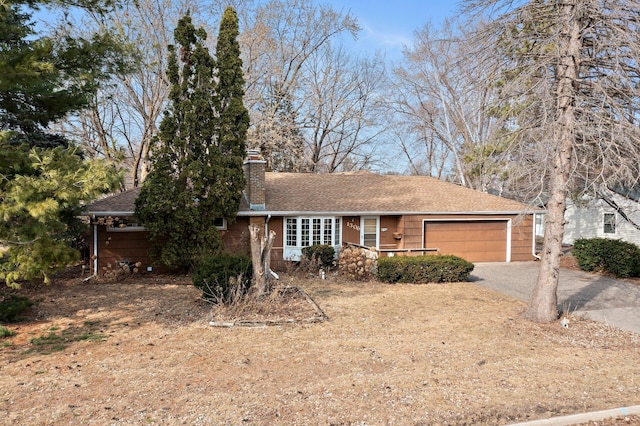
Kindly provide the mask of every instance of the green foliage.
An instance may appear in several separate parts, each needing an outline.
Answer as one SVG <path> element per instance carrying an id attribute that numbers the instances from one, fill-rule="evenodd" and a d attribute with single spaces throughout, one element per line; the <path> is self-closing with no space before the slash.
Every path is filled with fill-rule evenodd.
<path id="1" fill-rule="evenodd" d="M 55 270 L 61 269 L 78 260 L 79 254 L 74 245 L 87 227 L 79 218 L 84 203 L 112 190 L 119 182 L 119 174 L 103 160 L 86 160 L 73 148 L 30 148 L 23 144 L 14 145 L 6 141 L 0 141 L 0 174 L 7 178 L 0 181 L 0 243 L 8 248 L 0 265 L 0 278 L 12 287 L 20 280 L 29 280 L 41 276 L 48 283 L 48 275 Z"/>
<path id="2" fill-rule="evenodd" d="M 466 281 L 474 267 L 472 263 L 453 255 L 429 255 L 413 257 L 407 256 L 383 257 L 378 259 L 378 270 L 377 274 L 380 281 L 392 283 L 426 283 L 457 282 Z"/>
<path id="3" fill-rule="evenodd" d="M 10 295 L 8 296 L 0 296 L 0 323 L 12 323 L 20 321 L 21 319 L 20 315 L 30 307 L 34 305 L 34 302 L 23 296 Z"/>
<path id="4" fill-rule="evenodd" d="M 89 38 L 74 38 L 61 31 L 51 37 L 41 36 L 35 32 L 30 13 L 45 4 L 51 7 L 52 1 L 18 1 L 0 4 L 0 89 L 0 122 L 3 129 L 18 130 L 21 135 L 37 135 L 37 139 L 48 140 L 44 131 L 48 124 L 88 105 L 100 82 L 116 70 L 123 71 L 126 67 L 127 55 L 123 55 L 122 46 L 108 33 L 96 34 Z M 111 1 L 72 2 L 76 7 L 80 7 L 95 13 L 105 13 Z M 71 3 L 56 2 L 54 7 L 69 8 Z"/>
<path id="5" fill-rule="evenodd" d="M 80 240 L 79 236 L 86 227 L 77 219 L 81 212 L 81 205 L 114 188 L 119 178 L 115 170 L 101 161 L 86 161 L 67 139 L 46 130 L 50 124 L 87 106 L 94 96 L 100 83 L 116 70 L 123 71 L 126 67 L 126 55 L 122 54 L 121 46 L 108 33 L 98 34 L 88 38 L 73 38 L 62 30 L 49 37 L 39 35 L 31 21 L 31 13 L 43 5 L 63 9 L 74 7 L 84 8 L 94 13 L 104 13 L 114 2 L 97 0 L 71 2 L 19 1 L 0 4 L 0 144 L 0 245 L 8 248 L 0 264 L 0 279 L 14 287 L 19 280 L 28 280 L 40 276 L 48 283 L 48 274 L 77 260 L 78 253 L 73 246 Z"/>
<path id="6" fill-rule="evenodd" d="M 245 182 L 242 165 L 246 149 L 246 133 L 248 125 L 248 114 L 242 103 L 243 83 L 239 48 L 237 44 L 237 18 L 233 9 L 227 9 L 223 17 L 218 42 L 218 63 L 211 57 L 205 46 L 206 32 L 201 28 L 196 30 L 189 15 L 180 19 L 174 34 L 179 47 L 170 46 L 167 74 L 171 87 L 169 98 L 170 103 L 164 115 L 151 157 L 151 170 L 136 202 L 136 215 L 145 225 L 153 246 L 151 255 L 171 269 L 189 269 L 194 267 L 200 257 L 217 253 L 221 245 L 221 239 L 214 222 L 221 217 L 231 222 L 236 216 Z"/>
<path id="7" fill-rule="evenodd" d="M 302 248 L 302 253 L 303 257 L 308 261 L 315 264 L 320 268 L 324 268 L 326 269 L 330 268 L 334 265 L 335 255 L 335 250 L 333 246 L 329 245 L 313 245 Z"/>
<path id="8" fill-rule="evenodd" d="M 3 338 L 10 337 L 15 335 L 15 333 L 4 326 L 0 326 L 0 338 Z"/>
<path id="9" fill-rule="evenodd" d="M 245 81 L 243 76 L 241 54 L 239 44 L 237 40 L 239 34 L 238 19 L 235 10 L 231 7 L 227 7 L 224 11 L 219 30 L 216 48 L 218 84 L 216 88 L 217 94 L 215 99 L 217 111 L 219 112 L 219 122 L 217 130 L 217 135 L 219 148 L 223 155 L 221 167 L 216 172 L 224 171 L 225 181 L 232 185 L 233 191 L 224 191 L 233 196 L 229 201 L 231 205 L 236 206 L 236 191 L 242 192 L 245 184 L 242 165 L 246 149 L 246 141 L 249 122 L 249 114 L 243 103 Z M 235 210 L 228 212 L 235 217 L 237 206 Z"/>
<path id="10" fill-rule="evenodd" d="M 233 255 L 226 253 L 222 253 L 214 256 L 203 256 L 196 266 L 192 279 L 194 286 L 202 290 L 204 299 L 220 303 L 229 303 L 246 294 L 250 287 L 253 274 L 253 267 L 250 257 L 243 255 Z"/>
<path id="11" fill-rule="evenodd" d="M 574 242 L 573 254 L 582 270 L 589 272 L 608 272 L 622 278 L 640 276 L 640 248 L 634 244 L 619 240 L 600 238 L 594 238 L 590 239 L 579 239 Z"/>

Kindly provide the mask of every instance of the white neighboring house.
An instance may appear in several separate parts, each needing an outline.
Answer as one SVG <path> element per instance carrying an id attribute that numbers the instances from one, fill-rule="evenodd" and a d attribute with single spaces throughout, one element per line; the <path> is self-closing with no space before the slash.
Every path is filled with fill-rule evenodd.
<path id="1" fill-rule="evenodd" d="M 604 196 L 577 204 L 568 199 L 565 215 L 565 222 L 563 244 L 573 245 L 576 239 L 587 238 L 608 238 L 626 241 L 640 246 L 640 202 L 610 191 Z"/>

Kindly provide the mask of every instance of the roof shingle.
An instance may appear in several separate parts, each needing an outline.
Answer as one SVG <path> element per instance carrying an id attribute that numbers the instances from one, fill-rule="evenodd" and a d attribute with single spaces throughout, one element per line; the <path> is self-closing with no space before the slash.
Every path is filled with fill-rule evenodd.
<path id="1" fill-rule="evenodd" d="M 284 214 L 288 213 L 363 214 L 458 213 L 470 213 L 523 212 L 531 209 L 526 205 L 518 202 L 466 188 L 434 178 L 422 176 L 414 176 L 380 175 L 368 172 L 317 174 L 287 173 L 266 173 L 266 210 L 252 213 L 263 215 L 273 213 Z M 93 202 L 87 208 L 88 214 L 97 214 L 133 212 L 140 189 L 137 188 Z M 240 206 L 239 215 L 252 214 L 244 198 Z"/>
<path id="2" fill-rule="evenodd" d="M 368 172 L 320 174 L 266 173 L 266 210 L 276 212 L 395 213 L 446 213 L 475 212 L 521 212 L 529 209 L 526 205 L 515 201 L 484 193 L 426 176 L 412 176 L 380 175 Z"/>
<path id="3" fill-rule="evenodd" d="M 132 214 L 135 210 L 135 202 L 140 192 L 140 187 L 109 196 L 95 201 L 86 206 L 86 210 L 88 214 L 93 214 L 102 215 L 115 213 L 120 214 L 127 213 Z"/>

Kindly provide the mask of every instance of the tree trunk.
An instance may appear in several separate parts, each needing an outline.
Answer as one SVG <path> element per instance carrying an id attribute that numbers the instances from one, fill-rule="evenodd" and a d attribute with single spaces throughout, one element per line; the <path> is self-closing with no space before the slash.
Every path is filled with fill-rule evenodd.
<path id="1" fill-rule="evenodd" d="M 254 273 L 254 280 L 251 293 L 256 297 L 259 297 L 269 293 L 270 287 L 271 275 L 270 266 L 270 254 L 275 238 L 276 232 L 270 231 L 268 236 L 261 237 L 261 228 L 254 224 L 250 224 L 249 228 L 251 243 L 251 255 Z"/>
<path id="2" fill-rule="evenodd" d="M 573 84 L 578 75 L 580 48 L 580 20 L 577 15 L 577 4 L 580 0 L 564 1 L 560 12 L 565 18 L 566 25 L 561 36 L 559 48 L 563 49 L 561 60 L 557 70 L 556 107 L 556 116 L 553 126 L 553 140 L 554 144 L 549 192 L 550 192 L 545 225 L 544 243 L 540 270 L 532 296 L 524 316 L 531 320 L 539 322 L 550 322 L 558 319 L 557 300 L 557 292 L 564 226 L 564 217 L 571 166 L 571 158 L 574 140 L 574 128 L 575 120 L 574 105 L 575 89 Z"/>

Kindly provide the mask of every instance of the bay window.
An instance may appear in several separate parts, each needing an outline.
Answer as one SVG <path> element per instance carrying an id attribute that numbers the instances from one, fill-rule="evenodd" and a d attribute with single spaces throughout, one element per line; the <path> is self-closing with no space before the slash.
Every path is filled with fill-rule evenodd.
<path id="1" fill-rule="evenodd" d="M 302 254 L 302 248 L 312 245 L 331 245 L 337 250 L 341 242 L 340 235 L 340 217 L 286 217 L 284 223 L 285 228 L 284 232 L 285 237 L 284 258 L 288 260 L 299 261 Z"/>

